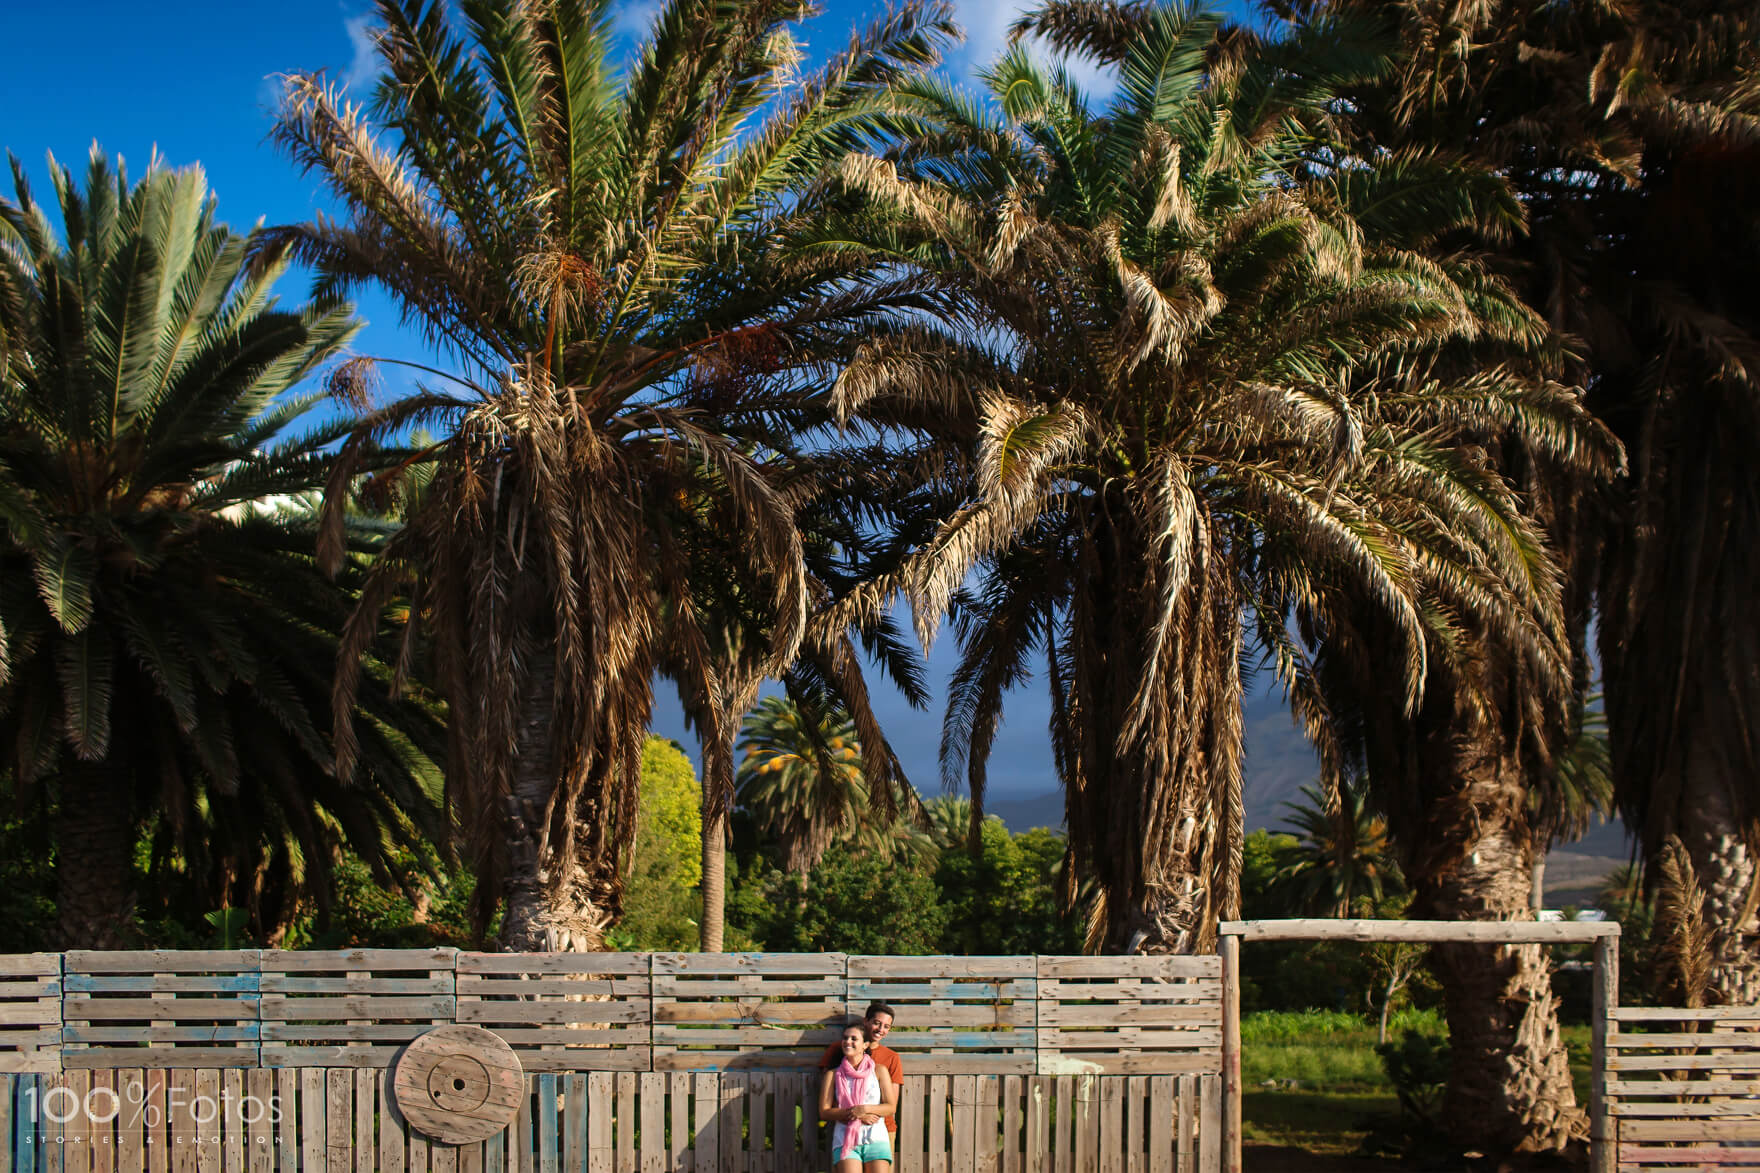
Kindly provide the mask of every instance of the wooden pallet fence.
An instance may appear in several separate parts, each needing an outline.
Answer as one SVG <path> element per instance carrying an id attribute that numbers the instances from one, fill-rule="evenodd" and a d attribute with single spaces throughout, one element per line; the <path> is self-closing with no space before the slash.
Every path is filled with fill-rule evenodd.
<path id="1" fill-rule="evenodd" d="M 1036 1069 L 1037 980 L 1033 957 L 911 957 L 851 955 L 847 963 L 848 982 L 846 1012 L 852 1022 L 875 1000 L 895 1007 L 895 1025 L 884 1044 L 900 1052 L 910 1074 L 1033 1074 Z"/>
<path id="2" fill-rule="evenodd" d="M 1155 957 L 1037 957 L 1037 1069 L 1040 1074 L 1107 1074 L 1111 1075 L 1214 1074 L 1221 1073 L 1222 988 L 1220 959 L 1215 956 Z"/>
<path id="3" fill-rule="evenodd" d="M 526 1094 L 514 1125 L 484 1142 L 456 1147 L 427 1142 L 398 1116 L 384 1073 L 356 1067 L 291 1069 L 83 1069 L 58 1075 L 0 1075 L 0 1123 L 6 1130 L 4 1173 L 821 1173 L 831 1166 L 830 1129 L 817 1122 L 818 1074 L 786 1071 L 533 1073 L 526 1077 Z M 1215 1173 L 1220 1167 L 1219 1084 L 1214 1076 L 1109 1077 L 960 1075 L 907 1078 L 895 1158 L 897 1173 Z"/>
<path id="4" fill-rule="evenodd" d="M 438 1025 L 456 1020 L 455 974 L 457 950 L 446 948 L 425 950 L 361 949 L 337 952 L 263 951 L 261 958 L 261 1064 L 266 1067 L 385 1067 L 403 1045 Z"/>
<path id="5" fill-rule="evenodd" d="M 656 1071 L 816 1067 L 820 1049 L 833 1040 L 846 1018 L 846 956 L 842 954 L 777 954 L 743 953 L 712 954 L 658 953 L 652 955 L 653 1067 Z"/>
<path id="6" fill-rule="evenodd" d="M 1621 1007 L 1612 1012 L 1618 1030 L 1608 1036 L 1608 1102 L 1618 1130 L 1618 1167 L 1622 1170 L 1661 1170 L 1676 1168 L 1760 1167 L 1760 1007 L 1693 1009 Z"/>
<path id="7" fill-rule="evenodd" d="M 527 1072 L 650 1070 L 652 1061 L 650 956 L 642 953 L 547 954 L 541 955 L 462 953 L 457 958 L 457 1021 L 491 1029 L 511 1045 Z"/>
<path id="8" fill-rule="evenodd" d="M 259 950 L 214 950 L 210 951 L 71 951 L 64 955 L 62 1018 L 62 1067 L 67 1068 L 111 1068 L 127 1065 L 179 1068 L 249 1067 L 258 1064 L 259 1010 Z"/>
<path id="9" fill-rule="evenodd" d="M 62 1039 L 62 957 L 57 953 L 37 953 L 17 955 L 0 955 L 0 1072 L 42 1072 L 59 1070 Z"/>

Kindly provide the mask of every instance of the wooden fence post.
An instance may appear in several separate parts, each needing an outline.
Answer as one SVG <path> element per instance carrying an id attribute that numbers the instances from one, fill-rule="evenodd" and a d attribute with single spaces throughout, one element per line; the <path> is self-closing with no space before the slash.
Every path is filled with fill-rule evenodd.
<path id="1" fill-rule="evenodd" d="M 1614 1173 L 1617 1167 L 1617 1125 L 1612 1116 L 1606 1088 L 1608 1080 L 1608 1038 L 1618 1006 L 1619 936 L 1600 937 L 1595 943 L 1592 1024 L 1592 1076 L 1590 1110 L 1591 1121 L 1590 1158 L 1591 1173 Z"/>
<path id="2" fill-rule="evenodd" d="M 1240 938 L 1236 934 L 1221 936 L 1223 1013 L 1222 1034 L 1224 1164 L 1227 1173 L 1242 1173 L 1242 1134 L 1240 1008 Z"/>

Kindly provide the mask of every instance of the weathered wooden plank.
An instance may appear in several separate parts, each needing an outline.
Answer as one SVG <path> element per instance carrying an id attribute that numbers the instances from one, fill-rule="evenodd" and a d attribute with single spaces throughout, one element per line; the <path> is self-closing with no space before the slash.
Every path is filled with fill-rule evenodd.
<path id="1" fill-rule="evenodd" d="M 770 1160 L 773 1173 L 803 1173 L 800 1159 L 798 1113 L 800 1094 L 800 1080 L 791 1074 L 780 1074 L 772 1080 L 772 1115 Z"/>
<path id="2" fill-rule="evenodd" d="M 1030 974 L 1023 978 L 1000 980 L 992 975 L 982 980 L 964 980 L 956 978 L 928 978 L 921 980 L 857 979 L 852 977 L 848 982 L 846 994 L 852 1014 L 860 1014 L 871 1000 L 911 1003 L 914 1021 L 915 1002 L 924 1001 L 976 1001 L 1021 1000 L 1032 1002 L 1038 995 L 1038 982 Z"/>
<path id="3" fill-rule="evenodd" d="M 355 1142 L 354 1153 L 354 1173 L 373 1173 L 377 1147 L 375 1120 L 374 1085 L 380 1076 L 379 1072 L 357 1068 L 353 1073 L 354 1083 Z"/>
<path id="4" fill-rule="evenodd" d="M 1724 1021 L 1760 1024 L 1760 1007 L 1727 1006 L 1694 1008 L 1619 1006 L 1613 1009 L 1611 1016 L 1617 1022 L 1717 1022 Z"/>
<path id="5" fill-rule="evenodd" d="M 1177 955 L 1106 956 L 1089 955 L 1040 956 L 1036 958 L 1035 973 L 1040 982 L 1050 979 L 1083 979 L 1091 981 L 1126 978 L 1157 978 L 1165 980 L 1192 979 L 1218 979 L 1221 973 L 1218 956 L 1209 954 Z"/>
<path id="6" fill-rule="evenodd" d="M 1049 1173 L 1052 1164 L 1051 1145 L 1051 1115 L 1054 1093 L 1054 1078 L 1035 1075 L 1026 1078 L 1026 1095 L 1025 1146 L 1023 1173 Z"/>
<path id="7" fill-rule="evenodd" d="M 689 1101 L 691 1078 L 688 1073 L 677 1072 L 667 1075 L 667 1103 L 669 1115 L 667 1164 L 672 1173 L 693 1173 L 694 1166 L 689 1145 L 690 1128 Z"/>
<path id="8" fill-rule="evenodd" d="M 11 1074 L 0 1074 L 0 1173 L 14 1173 L 14 1154 L 20 1150 L 15 1139 L 15 1110 L 18 1076 Z"/>
<path id="9" fill-rule="evenodd" d="M 412 1130 L 408 1132 L 408 1173 L 429 1173 L 429 1143 L 420 1133 Z"/>
<path id="10" fill-rule="evenodd" d="M 1073 1101 L 1074 1118 L 1073 1123 L 1075 1149 L 1073 1169 L 1077 1173 L 1098 1173 L 1098 1147 L 1100 1118 L 1098 1080 L 1092 1076 L 1083 1075 L 1075 1077 Z"/>
<path id="11" fill-rule="evenodd" d="M 288 1069 L 266 1072 L 273 1082 L 276 1110 L 275 1125 L 276 1135 L 273 1168 L 280 1173 L 298 1173 L 300 1152 L 299 1143 L 300 1132 L 299 1091 L 300 1072 Z"/>
<path id="12" fill-rule="evenodd" d="M 1001 1108 L 1001 1124 L 1000 1173 L 1022 1173 L 1022 1160 L 1025 1144 L 1023 1137 L 1023 1077 L 1018 1075 L 1004 1075 L 1000 1082 Z"/>
<path id="13" fill-rule="evenodd" d="M 561 1168 L 566 1173 L 586 1173 L 587 1157 L 587 1134 L 586 1117 L 588 1112 L 586 1075 L 582 1072 L 572 1072 L 557 1076 L 562 1109 L 558 1127 L 560 1131 Z"/>
<path id="14" fill-rule="evenodd" d="M 521 1024 L 568 1024 L 579 1023 L 602 1024 L 629 1023 L 646 1025 L 650 1016 L 649 1001 L 645 998 L 605 1001 L 577 1001 L 549 1000 L 522 1002 L 508 1001 L 459 1001 L 456 1019 L 462 1022 Z"/>
<path id="15" fill-rule="evenodd" d="M 1687 1054 L 1635 1054 L 1613 1053 L 1607 1057 L 1607 1070 L 1614 1072 L 1696 1070 L 1709 1070 L 1733 1073 L 1760 1072 L 1760 1052 L 1743 1052 L 1738 1054 L 1693 1055 Z"/>
<path id="16" fill-rule="evenodd" d="M 169 1113 L 170 1167 L 172 1173 L 191 1173 L 196 1169 L 201 1130 L 197 1122 L 195 1109 L 196 1073 L 193 1069 L 175 1069 L 171 1073 L 167 1089 L 167 1100 Z"/>
<path id="17" fill-rule="evenodd" d="M 1147 1105 L 1148 1125 L 1146 1140 L 1147 1148 L 1145 1167 L 1146 1173 L 1176 1173 L 1176 1154 L 1178 1101 L 1176 1089 L 1179 1078 L 1168 1076 L 1150 1077 Z M 1182 1168 L 1178 1173 L 1194 1173 Z"/>
<path id="18" fill-rule="evenodd" d="M 1670 1166 L 1676 1169 L 1698 1169 L 1712 1173 L 1722 1169 L 1760 1166 L 1760 1149 L 1716 1146 L 1672 1147 L 1647 1147 L 1622 1144 L 1619 1153 L 1619 1170 L 1637 1173 L 1659 1166 Z"/>
<path id="19" fill-rule="evenodd" d="M 949 1173 L 948 1101 L 951 1088 L 952 1076 L 930 1076 L 928 1080 L 928 1106 L 926 1114 L 925 1167 L 928 1173 Z"/>
<path id="20" fill-rule="evenodd" d="M 247 1139 L 243 1113 L 244 1083 L 244 1070 L 233 1068 L 219 1072 L 219 1100 L 217 1116 L 223 1131 L 222 1167 L 226 1173 L 243 1173 Z M 370 1167 L 365 1173 L 371 1173 Z"/>
<path id="21" fill-rule="evenodd" d="M 638 1168 L 641 1173 L 664 1173 L 665 1157 L 664 1129 L 665 1125 L 664 1107 L 666 1075 L 662 1073 L 641 1073 L 638 1077 L 639 1115 L 638 1150 Z"/>
<path id="22" fill-rule="evenodd" d="M 1225 1148 L 1232 1146 L 1239 1132 L 1228 1132 L 1225 1118 L 1222 1079 L 1216 1076 L 1199 1077 L 1200 1118 L 1199 1123 L 1199 1173 L 1219 1173 L 1226 1159 Z"/>
<path id="23" fill-rule="evenodd" d="M 839 953 L 807 954 L 721 953 L 653 953 L 652 958 L 652 973 L 657 981 L 664 975 L 690 975 L 723 974 L 733 976 L 752 974 L 822 975 L 843 978 L 846 968 L 846 955 Z"/>
<path id="24" fill-rule="evenodd" d="M 898 1048 L 893 1048 L 899 1051 L 911 1076 L 972 1074 L 1001 1075 L 1029 1075 L 1037 1072 L 1036 1052 L 1029 1049 L 1007 1052 L 989 1052 L 966 1050 L 932 1053 Z"/>
<path id="25" fill-rule="evenodd" d="M 455 987 L 454 976 L 448 972 L 419 977 L 413 976 L 383 977 L 363 973 L 332 976 L 291 975 L 280 973 L 264 972 L 260 977 L 260 992 L 265 995 L 360 996 L 380 996 L 406 998 L 422 996 L 452 996 Z M 290 998 L 294 1002 L 304 999 Z"/>
<path id="26" fill-rule="evenodd" d="M 462 952 L 456 956 L 456 971 L 461 979 L 467 975 L 511 974 L 562 975 L 581 973 L 597 975 L 638 975 L 645 978 L 650 973 L 651 955 L 647 953 L 498 953 Z"/>
<path id="27" fill-rule="evenodd" d="M 375 1098 L 378 1116 L 378 1173 L 405 1173 L 405 1141 L 406 1125 L 397 1109 L 393 1085 L 394 1069 L 388 1068 L 374 1079 Z"/>
<path id="28" fill-rule="evenodd" d="M 710 1073 L 693 1073 L 689 1076 L 693 1090 L 693 1117 L 692 1160 L 695 1173 L 715 1173 L 719 1169 L 718 1158 L 719 1123 L 718 1115 L 720 1104 L 719 1077 Z"/>
<path id="29" fill-rule="evenodd" d="M 1123 1162 L 1124 1173 L 1148 1173 L 1144 1165 L 1146 1152 L 1144 1139 L 1147 1126 L 1145 1114 L 1148 1091 L 1148 1077 L 1134 1076 L 1126 1079 L 1124 1102 L 1124 1139 Z"/>
<path id="30" fill-rule="evenodd" d="M 1074 1164 L 1074 1076 L 1056 1076 L 1055 1081 L 1055 1141 L 1053 1149 L 1053 1173 L 1072 1173 Z"/>
<path id="31" fill-rule="evenodd" d="M 975 1079 L 976 1101 L 974 1147 L 975 1173 L 998 1173 L 999 1157 L 1000 1085 L 1001 1075 L 976 1075 Z"/>
<path id="32" fill-rule="evenodd" d="M 535 1173 L 535 1105 L 537 1093 L 536 1077 L 528 1073 L 523 1083 L 523 1091 L 509 1135 L 509 1140 L 506 1149 L 506 1162 L 508 1173 Z"/>
<path id="33" fill-rule="evenodd" d="M 312 1068 L 300 1071 L 301 1173 L 317 1173 L 325 1168 L 325 1150 L 327 1101 L 326 1094 L 327 1074 L 324 1070 Z"/>
<path id="34" fill-rule="evenodd" d="M 1760 1050 L 1760 1032 L 1732 1032 L 1707 1031 L 1698 1033 L 1684 1032 L 1610 1033 L 1605 1041 L 1610 1050 L 1637 1050 L 1650 1049 L 1659 1050 L 1692 1049 L 1715 1047 L 1739 1051 Z"/>
<path id="35" fill-rule="evenodd" d="M 255 972 L 259 969 L 261 952 L 254 949 L 236 950 L 72 950 L 65 954 L 64 975 L 85 974 L 168 974 Z"/>
<path id="36" fill-rule="evenodd" d="M 62 1149 L 64 1169 L 69 1173 L 90 1173 L 92 1165 L 92 1121 L 87 1109 L 91 1075 L 90 1071 L 76 1070 L 64 1073 L 64 1086 L 72 1097 L 71 1103 L 58 1114 L 67 1117 L 62 1128 L 64 1142 Z"/>
<path id="37" fill-rule="evenodd" d="M 117 1131 L 121 1116 L 121 1102 L 117 1090 L 116 1069 L 92 1072 L 91 1086 L 85 1105 L 85 1111 L 90 1123 L 91 1165 L 93 1173 L 115 1173 L 118 1141 Z M 227 1173 L 243 1173 L 237 1169 L 230 1169 Z"/>
<path id="38" fill-rule="evenodd" d="M 1655 1141 L 1760 1140 L 1760 1119 L 1751 1118 L 1739 1120 L 1700 1119 L 1689 1121 L 1659 1121 L 1636 1119 L 1620 1120 L 1618 1132 L 1621 1140 Z"/>
<path id="39" fill-rule="evenodd" d="M 892 1134 L 895 1148 L 895 1163 L 898 1173 L 924 1173 L 924 1078 L 905 1078 L 899 1092 L 896 1132 Z M 818 1109 L 818 1096 L 816 1090 L 812 1102 L 812 1112 L 816 1119 Z M 830 1135 L 828 1130 L 825 1134 L 825 1143 L 829 1144 Z"/>
<path id="40" fill-rule="evenodd" d="M 976 1097 L 976 1077 L 969 1075 L 956 1075 L 950 1078 L 948 1095 L 951 1112 L 951 1145 L 948 1168 L 950 1173 L 974 1173 L 975 1165 Z"/>
<path id="41" fill-rule="evenodd" d="M 459 1173 L 484 1173 L 485 1156 L 484 1151 L 484 1142 L 480 1141 L 457 1146 Z"/>
<path id="42" fill-rule="evenodd" d="M 1760 1077 L 1745 1079 L 1719 1080 L 1714 1079 L 1698 1080 L 1657 1079 L 1639 1080 L 1609 1080 L 1607 1089 L 1610 1096 L 1629 1097 L 1670 1097 L 1712 1095 L 1736 1095 L 1760 1097 Z"/>
<path id="43" fill-rule="evenodd" d="M 428 1160 L 432 1173 L 458 1173 L 458 1151 L 455 1146 L 430 1141 L 428 1152 Z"/>
<path id="44" fill-rule="evenodd" d="M 62 971 L 62 954 L 50 952 L 35 952 L 31 953 L 0 954 L 0 974 L 22 976 L 59 976 Z"/>
<path id="45" fill-rule="evenodd" d="M 483 1173 L 506 1173 L 506 1160 L 507 1140 L 511 1129 L 505 1129 L 483 1141 Z"/>
<path id="46" fill-rule="evenodd" d="M 1201 1077 L 1194 1075 L 1186 1075 L 1175 1077 L 1162 1077 L 1178 1079 L 1177 1155 L 1179 1173 L 1197 1173 L 1197 1135 L 1199 1126 L 1198 1103 L 1198 1087 Z"/>
<path id="47" fill-rule="evenodd" d="M 560 1090 L 558 1075 L 544 1072 L 534 1077 L 537 1101 L 534 1123 L 537 1143 L 536 1158 L 536 1173 L 559 1173 L 560 1147 L 558 1105 Z"/>
<path id="48" fill-rule="evenodd" d="M 346 972 L 362 970 L 393 971 L 451 971 L 455 969 L 458 950 L 447 947 L 429 949 L 352 949 L 335 951 L 261 950 L 260 955 L 261 972 L 286 974 L 320 972 L 336 973 L 340 982 Z M 188 956 L 180 953 L 176 957 Z"/>
<path id="49" fill-rule="evenodd" d="M 742 1073 L 725 1073 L 720 1078 L 718 1090 L 719 1140 L 719 1166 L 723 1173 L 747 1173 L 744 1135 L 745 1086 L 748 1076 Z"/>
<path id="50" fill-rule="evenodd" d="M 1222 1074 L 1223 1057 L 1218 1049 L 1184 1051 L 1130 1052 L 1115 1054 L 1100 1052 L 1058 1052 L 1041 1050 L 1036 1058 L 1040 1074 L 1105 1075 L 1154 1074 Z"/>
<path id="51" fill-rule="evenodd" d="M 615 1173 L 637 1173 L 635 1144 L 638 1117 L 637 1100 L 638 1080 L 635 1072 L 620 1071 L 615 1074 L 616 1104 Z"/>
<path id="52" fill-rule="evenodd" d="M 1182 1027 L 1195 1031 L 1205 1028 L 1221 1029 L 1221 1008 L 1219 1004 L 1185 1003 L 1159 1005 L 1134 1003 L 1122 1006 L 1116 1004 L 1064 1005 L 1047 1001 L 1039 1006 L 1038 1022 L 1039 1028 L 1102 1027 L 1120 1029 L 1119 1016 L 1128 1011 L 1130 1028 L 1139 1029 L 1160 1026 Z M 1176 1037 L 1182 1032 L 1166 1031 L 1170 1037 Z"/>
<path id="53" fill-rule="evenodd" d="M 287 1038 L 287 1034 L 269 1035 L 270 1024 L 317 1022 L 330 1023 L 334 1020 L 374 1017 L 409 1019 L 450 1018 L 454 1016 L 455 1002 L 451 996 L 402 997 L 398 996 L 339 995 L 303 997 L 264 996 L 261 1000 L 261 1016 L 265 1029 L 264 1037 Z M 334 1034 L 327 1037 L 388 1037 L 383 1035 L 352 1035 Z M 333 1032 L 342 1029 L 333 1025 L 326 1028 Z M 118 1015 L 122 1017 L 146 1017 L 142 1015 Z"/>
<path id="54" fill-rule="evenodd" d="M 1310 918 L 1260 921 L 1222 921 L 1218 929 L 1225 939 L 1232 937 L 1248 941 L 1287 940 L 1341 940 L 1363 942 L 1471 942 L 1506 944 L 1591 943 L 1605 937 L 1619 937 L 1620 927 L 1617 922 L 1453 921 L 1322 919 Z"/>
<path id="55" fill-rule="evenodd" d="M 353 1086 L 352 1071 L 347 1069 L 327 1069 L 325 1073 L 326 1083 L 325 1104 L 326 1142 L 325 1173 L 350 1173 L 352 1166 L 351 1144 L 353 1139 L 352 1122 Z"/>
<path id="56" fill-rule="evenodd" d="M 593 1072 L 588 1074 L 588 1173 L 612 1173 L 615 1161 L 614 1136 L 615 1119 L 614 1114 L 615 1076 L 608 1072 Z"/>
<path id="57" fill-rule="evenodd" d="M 1691 1103 L 1649 1102 L 1621 1102 L 1610 1105 L 1614 1117 L 1679 1118 L 1710 1117 L 1739 1117 L 1760 1119 L 1760 1102 L 1752 1099 L 1734 1099 Z"/>
<path id="58" fill-rule="evenodd" d="M 1123 1078 L 1099 1080 L 1099 1110 L 1100 1120 L 1098 1148 L 1099 1166 L 1101 1173 L 1122 1173 L 1123 1153 L 1125 1145 L 1124 1122 L 1124 1095 L 1126 1084 Z"/>

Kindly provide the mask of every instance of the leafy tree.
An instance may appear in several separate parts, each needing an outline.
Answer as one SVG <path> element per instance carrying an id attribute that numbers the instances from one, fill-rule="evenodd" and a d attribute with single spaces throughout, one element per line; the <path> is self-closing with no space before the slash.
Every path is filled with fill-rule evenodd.
<path id="1" fill-rule="evenodd" d="M 640 756 L 657 668 L 717 690 L 713 611 L 695 606 L 706 568 L 693 555 L 722 536 L 769 635 L 758 658 L 770 676 L 789 666 L 802 643 L 810 593 L 792 501 L 779 491 L 772 454 L 786 450 L 803 380 L 785 372 L 836 355 L 879 307 L 914 303 L 908 287 L 871 277 L 860 258 L 809 245 L 834 194 L 816 181 L 842 152 L 883 132 L 893 83 L 930 63 L 951 31 L 943 7 L 907 4 L 878 21 L 820 71 L 803 77 L 789 25 L 810 12 L 799 0 L 731 6 L 707 0 L 672 0 L 620 76 L 612 66 L 615 38 L 604 2 L 486 0 L 465 5 L 462 29 L 446 5 L 380 0 L 380 68 L 370 113 L 351 106 L 314 74 L 289 79 L 275 138 L 348 208 L 348 222 L 292 226 L 277 233 L 336 288 L 377 281 L 457 364 L 445 392 L 429 389 L 376 411 L 343 449 L 347 459 L 418 423 L 438 428 L 427 498 L 376 565 L 347 647 L 356 649 L 384 599 L 407 592 L 449 703 L 453 750 L 447 779 L 479 879 L 479 919 L 503 902 L 502 944 L 513 949 L 592 948 L 621 907 L 623 868 L 637 816 Z M 346 699 L 360 679 L 346 658 L 336 694 Z M 352 746 L 342 743 L 338 771 L 348 776 Z"/>
<path id="2" fill-rule="evenodd" d="M 936 884 L 926 869 L 897 865 L 879 854 L 832 851 L 805 876 L 774 873 L 766 888 L 762 914 L 752 926 L 753 934 L 767 950 L 790 952 L 841 952 L 912 955 L 935 954 L 940 948 L 949 913 L 940 903 Z"/>
<path id="3" fill-rule="evenodd" d="M 632 850 L 624 917 L 617 927 L 618 947 L 637 950 L 687 950 L 698 944 L 699 886 L 702 875 L 702 791 L 688 758 L 676 743 L 649 734 L 644 746 L 638 830 Z"/>
<path id="4" fill-rule="evenodd" d="M 1521 419 L 1545 437 L 1582 414 L 1573 394 L 1505 365 L 1460 383 L 1438 377 L 1436 353 L 1475 338 L 1538 347 L 1546 327 L 1472 257 L 1441 265 L 1414 254 L 1413 243 L 1469 229 L 1518 226 L 1522 210 L 1499 181 L 1442 157 L 1413 153 L 1327 166 L 1331 98 L 1344 78 L 1378 65 L 1344 30 L 1260 48 L 1211 13 L 1183 7 L 1070 5 L 1066 24 L 1109 12 L 1129 26 L 1108 48 L 1120 91 L 1102 117 L 1068 80 L 1014 51 L 987 73 L 1001 119 L 925 82 L 910 93 L 931 133 L 908 157 L 846 162 L 845 180 L 892 209 L 919 261 L 995 347 L 919 321 L 873 341 L 839 382 L 849 408 L 883 394 L 941 408 L 970 475 L 954 510 L 909 567 L 881 586 L 910 594 L 922 624 L 951 607 L 963 649 L 943 731 L 945 769 L 965 775 L 977 805 L 1006 690 L 1042 655 L 1053 698 L 1053 740 L 1074 856 L 1102 893 L 1096 946 L 1111 950 L 1202 950 L 1239 906 L 1242 615 L 1276 656 L 1311 730 L 1326 722 L 1308 658 L 1290 632 L 1326 630 L 1355 606 L 1381 616 L 1400 667 L 1380 683 L 1409 705 L 1423 691 L 1429 623 L 1436 615 L 1496 626 L 1550 648 L 1560 630 L 1537 530 L 1510 484 L 1459 452 L 1458 436 Z M 1028 25 L 1056 33 L 1052 16 Z"/>
<path id="5" fill-rule="evenodd" d="M 1062 908 L 1054 885 L 1067 848 L 1063 836 L 1040 827 L 1012 836 L 999 818 L 985 817 L 980 828 L 980 851 L 975 857 L 962 843 L 943 849 L 934 877 L 948 919 L 939 952 L 958 955 L 1070 954 L 1081 951 L 1083 925 Z"/>
<path id="6" fill-rule="evenodd" d="M 1363 905 L 1373 906 L 1381 901 L 1385 893 L 1401 886 L 1385 822 L 1368 807 L 1367 786 L 1348 780 L 1329 790 L 1315 785 L 1301 787 L 1302 801 L 1283 804 L 1289 813 L 1286 821 L 1295 828 L 1294 842 L 1285 847 L 1274 882 L 1288 892 L 1291 904 L 1303 911 L 1344 918 Z"/>
<path id="7" fill-rule="evenodd" d="M 332 711 L 329 698 L 341 630 L 371 535 L 341 516 L 332 540 L 340 582 L 321 574 L 312 556 L 316 528 L 312 500 L 336 471 L 333 447 L 354 423 L 348 414 L 315 415 L 322 393 L 292 390 L 339 352 L 358 328 L 349 306 L 327 297 L 290 310 L 277 308 L 270 291 L 287 266 L 283 250 L 258 233 L 239 237 L 217 222 L 201 170 L 152 167 L 136 185 L 94 147 L 82 187 L 68 168 L 49 163 L 65 239 L 61 239 L 13 161 L 15 199 L 0 199 L 0 682 L 0 738 L 10 749 L 14 782 L 28 801 L 46 785 L 53 803 L 59 942 L 66 947 L 120 947 L 131 933 L 133 852 L 144 826 L 156 827 L 158 860 L 177 858 L 203 906 L 249 909 L 258 935 L 289 922 L 305 894 L 328 903 L 327 859 L 339 837 L 383 877 L 394 845 L 437 836 L 439 724 L 424 706 L 394 701 L 370 638 L 357 641 L 366 668 L 349 704 Z M 352 785 L 331 770 L 334 733 L 359 746 Z"/>

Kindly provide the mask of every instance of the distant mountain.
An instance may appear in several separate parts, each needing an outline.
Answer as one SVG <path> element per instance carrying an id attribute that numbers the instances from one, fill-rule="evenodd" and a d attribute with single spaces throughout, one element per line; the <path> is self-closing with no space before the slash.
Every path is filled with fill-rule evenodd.
<path id="1" fill-rule="evenodd" d="M 1317 778 L 1317 762 L 1300 731 L 1296 729 L 1279 695 L 1250 695 L 1245 703 L 1244 726 L 1246 745 L 1244 784 L 1246 824 L 1249 830 L 1280 825 L 1283 820 L 1280 805 L 1299 797 L 1299 787 Z M 1000 798 L 986 803 L 986 811 L 1001 818 L 1013 833 L 1037 827 L 1062 828 L 1064 808 L 1061 792 L 1053 791 L 1028 798 Z"/>
<path id="2" fill-rule="evenodd" d="M 1294 722 L 1280 694 L 1274 691 L 1247 696 L 1243 717 L 1246 752 L 1243 783 L 1246 826 L 1248 830 L 1287 828 L 1285 804 L 1298 801 L 1301 787 L 1318 779 L 1318 760 Z M 1064 807 L 1061 792 L 1055 790 L 1028 798 L 999 798 L 986 804 L 987 813 L 998 815 L 1013 833 L 1040 826 L 1062 828 Z M 1623 824 L 1617 820 L 1595 827 L 1578 843 L 1560 846 L 1559 854 L 1595 860 L 1576 869 L 1567 862 L 1567 869 L 1588 871 L 1608 860 L 1624 864 L 1631 852 Z M 1549 876 L 1548 889 L 1554 888 Z"/>

